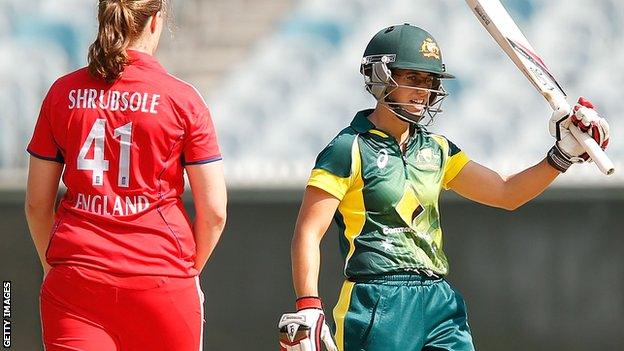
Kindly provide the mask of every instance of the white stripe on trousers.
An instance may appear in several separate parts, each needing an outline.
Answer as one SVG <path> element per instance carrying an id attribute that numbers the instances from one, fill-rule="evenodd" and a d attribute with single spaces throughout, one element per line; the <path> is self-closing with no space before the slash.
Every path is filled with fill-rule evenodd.
<path id="1" fill-rule="evenodd" d="M 195 276 L 196 285 L 198 293 L 198 299 L 199 297 L 201 315 L 200 318 L 200 334 L 199 351 L 203 351 L 203 338 L 204 316 L 204 295 L 201 289 L 199 278 L 198 276 Z"/>

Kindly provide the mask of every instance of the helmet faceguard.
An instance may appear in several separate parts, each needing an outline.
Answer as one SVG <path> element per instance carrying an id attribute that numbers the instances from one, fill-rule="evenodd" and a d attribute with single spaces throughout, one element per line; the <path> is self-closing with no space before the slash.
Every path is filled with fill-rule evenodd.
<path id="1" fill-rule="evenodd" d="M 425 116 L 429 116 L 431 122 L 436 115 L 442 112 L 441 103 L 448 94 L 443 87 L 441 80 L 447 78 L 454 78 L 454 76 L 446 72 L 439 47 L 430 34 L 422 29 L 408 24 L 384 28 L 374 36 L 367 46 L 361 64 L 360 71 L 364 76 L 367 91 L 372 94 L 379 103 L 391 111 L 399 118 L 410 123 L 419 124 Z M 407 70 L 426 73 L 433 77 L 433 83 L 427 87 L 420 87 L 398 84 L 392 74 L 395 69 Z M 390 96 L 398 88 L 403 89 L 410 89 L 427 92 L 429 97 L 426 101 L 397 102 L 392 100 Z M 408 107 L 414 107 L 420 110 L 416 113 L 408 111 Z"/>
<path id="2" fill-rule="evenodd" d="M 378 57 L 364 57 L 361 67 L 361 72 L 365 78 L 365 83 L 367 91 L 373 95 L 379 104 L 387 108 L 399 118 L 407 122 L 414 124 L 420 123 L 426 115 L 430 118 L 426 124 L 431 123 L 436 115 L 442 112 L 441 103 L 448 94 L 442 85 L 441 78 L 429 72 L 423 72 L 434 75 L 434 81 L 431 88 L 418 87 L 398 84 L 396 80 L 392 77 L 392 72 L 387 64 L 392 59 L 392 55 L 374 55 Z M 399 88 L 406 89 L 410 89 L 422 92 L 427 92 L 429 97 L 426 101 L 418 102 L 397 102 L 390 99 L 390 95 Z M 411 107 L 420 108 L 420 111 L 416 113 L 410 112 L 405 107 Z"/>

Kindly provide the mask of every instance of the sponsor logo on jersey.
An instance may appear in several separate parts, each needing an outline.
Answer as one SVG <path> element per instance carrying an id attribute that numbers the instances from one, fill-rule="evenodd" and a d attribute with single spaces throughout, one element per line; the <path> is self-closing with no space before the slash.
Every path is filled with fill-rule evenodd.
<path id="1" fill-rule="evenodd" d="M 413 229 L 408 227 L 404 227 L 392 228 L 384 227 L 382 230 L 383 234 L 387 235 L 392 234 L 408 233 L 407 232 L 413 233 L 414 231 Z"/>
<path id="2" fill-rule="evenodd" d="M 431 58 L 440 59 L 440 51 L 436 43 L 430 38 L 428 38 L 423 41 L 420 51 L 422 53 L 424 57 Z"/>
<path id="3" fill-rule="evenodd" d="M 441 164 L 441 156 L 439 150 L 435 150 L 429 147 L 427 148 L 421 149 L 418 153 L 416 157 L 415 165 L 417 169 L 428 171 L 435 171 L 439 169 Z"/>
<path id="4" fill-rule="evenodd" d="M 385 149 L 381 149 L 378 153 L 377 161 L 377 165 L 379 169 L 384 169 L 386 166 L 388 162 L 389 156 L 388 151 Z"/>

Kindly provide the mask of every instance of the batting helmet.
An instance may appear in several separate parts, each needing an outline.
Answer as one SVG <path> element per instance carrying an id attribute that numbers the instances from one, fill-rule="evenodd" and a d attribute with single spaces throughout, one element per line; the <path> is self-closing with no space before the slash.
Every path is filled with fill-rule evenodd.
<path id="1" fill-rule="evenodd" d="M 400 118 L 412 123 L 419 123 L 426 112 L 432 119 L 435 114 L 442 112 L 440 107 L 442 99 L 448 95 L 441 84 L 441 79 L 454 78 L 454 76 L 446 72 L 439 47 L 431 34 L 421 28 L 407 24 L 403 24 L 386 28 L 378 32 L 367 45 L 362 60 L 360 71 L 364 76 L 367 89 L 379 102 L 386 105 Z M 428 73 L 434 76 L 434 83 L 431 89 L 427 89 L 430 93 L 429 101 L 425 103 L 420 113 L 416 114 L 409 112 L 402 107 L 411 104 L 405 103 L 399 104 L 388 99 L 388 95 L 395 89 L 404 86 L 399 86 L 392 77 L 392 69 L 400 69 L 411 70 Z M 425 88 L 409 87 L 405 88 L 420 89 Z"/>

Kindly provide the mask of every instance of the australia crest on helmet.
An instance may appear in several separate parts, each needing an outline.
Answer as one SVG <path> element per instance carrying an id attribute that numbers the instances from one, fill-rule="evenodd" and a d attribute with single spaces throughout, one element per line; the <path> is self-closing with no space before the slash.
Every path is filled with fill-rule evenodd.
<path id="1" fill-rule="evenodd" d="M 420 51 L 423 55 L 424 57 L 431 58 L 440 59 L 440 50 L 436 42 L 431 38 L 426 38 L 423 42 L 421 46 Z"/>

